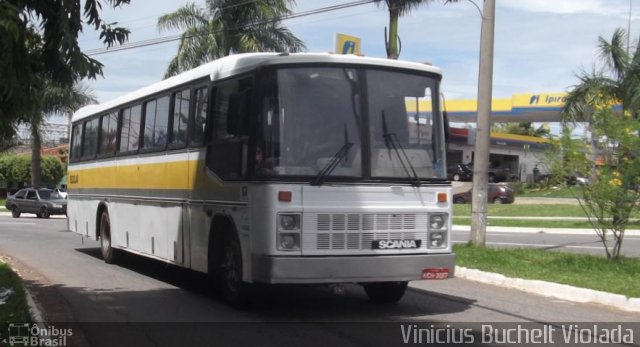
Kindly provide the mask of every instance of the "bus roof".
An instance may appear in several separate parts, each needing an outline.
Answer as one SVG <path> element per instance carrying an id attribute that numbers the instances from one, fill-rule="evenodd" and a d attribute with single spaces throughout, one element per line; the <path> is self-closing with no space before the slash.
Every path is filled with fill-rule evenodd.
<path id="1" fill-rule="evenodd" d="M 85 106 L 74 113 L 72 118 L 73 122 L 110 110 L 119 106 L 189 82 L 209 76 L 211 81 L 242 73 L 263 65 L 306 63 L 330 63 L 361 64 L 385 67 L 392 67 L 426 71 L 441 75 L 440 69 L 430 65 L 412 62 L 350 55 L 344 55 L 324 53 L 293 53 L 289 54 L 277 53 L 246 53 L 224 57 L 180 74 L 142 88 L 101 104 Z"/>

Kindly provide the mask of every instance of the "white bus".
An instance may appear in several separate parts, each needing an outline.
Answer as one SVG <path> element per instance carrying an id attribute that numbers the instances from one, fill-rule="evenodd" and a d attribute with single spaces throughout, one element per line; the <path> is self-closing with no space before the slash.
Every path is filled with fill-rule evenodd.
<path id="1" fill-rule="evenodd" d="M 125 251 L 209 274 L 224 298 L 233 305 L 245 303 L 251 283 L 325 284 L 360 283 L 373 302 L 397 302 L 403 295 L 410 280 L 452 278 L 455 259 L 451 246 L 451 185 L 446 176 L 446 121 L 442 115 L 439 95 L 440 69 L 423 64 L 347 55 L 258 53 L 234 55 L 212 62 L 105 103 L 80 109 L 73 117 L 68 190 L 68 221 L 70 230 L 100 241 L 102 255 L 107 263 L 116 262 L 120 251 Z"/>

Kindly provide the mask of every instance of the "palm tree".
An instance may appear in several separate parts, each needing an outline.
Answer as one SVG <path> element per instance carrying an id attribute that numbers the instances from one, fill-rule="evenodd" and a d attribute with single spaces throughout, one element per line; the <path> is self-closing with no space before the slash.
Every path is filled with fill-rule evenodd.
<path id="1" fill-rule="evenodd" d="M 599 48 L 601 57 L 604 62 L 604 67 L 599 71 L 585 72 L 577 76 L 581 82 L 574 86 L 568 94 L 562 113 L 564 121 L 575 122 L 590 122 L 592 113 L 591 105 L 596 101 L 616 101 L 622 104 L 623 111 L 629 112 L 637 119 L 640 108 L 640 49 L 635 48 L 635 52 L 630 52 L 629 47 L 625 47 L 627 34 L 624 29 L 619 28 L 614 33 L 610 42 L 599 36 Z"/>
<path id="2" fill-rule="evenodd" d="M 42 87 L 43 93 L 40 98 L 42 109 L 37 113 L 30 117 L 29 123 L 31 132 L 32 144 L 31 175 L 31 182 L 32 186 L 37 187 L 41 185 L 41 151 L 42 147 L 41 128 L 48 116 L 54 114 L 61 114 L 71 116 L 71 114 L 81 107 L 88 104 L 97 103 L 97 101 L 91 90 L 85 85 L 81 83 L 76 83 L 71 86 L 63 86 L 55 83 L 50 80 L 45 79 L 44 84 Z"/>
<path id="3" fill-rule="evenodd" d="M 168 66 L 165 77 L 171 76 L 213 60 L 236 53 L 265 51 L 296 52 L 305 49 L 304 43 L 285 27 L 280 24 L 280 19 L 292 13 L 288 6 L 295 4 L 295 0 L 261 0 L 251 1 L 225 0 L 207 0 L 204 8 L 198 6 L 193 3 L 188 4 L 171 13 L 161 16 L 158 20 L 158 30 L 169 30 L 178 29 L 183 31 L 177 55 L 173 59 Z"/>
<path id="4" fill-rule="evenodd" d="M 388 59 L 398 59 L 400 53 L 399 46 L 398 26 L 399 18 L 400 17 L 408 14 L 422 5 L 424 5 L 435 0 L 384 0 L 384 2 L 389 12 L 389 29 L 388 40 L 387 38 L 385 29 L 385 42 Z M 457 2 L 460 0 L 445 0 L 444 3 Z M 379 5 L 383 0 L 373 0 Z"/>
<path id="5" fill-rule="evenodd" d="M 630 52 L 630 47 L 626 47 L 627 35 L 624 29 L 618 28 L 614 33 L 610 42 L 602 37 L 598 37 L 600 56 L 605 65 L 599 70 L 594 69 L 591 73 L 583 72 L 577 76 L 580 82 L 569 91 L 565 104 L 562 110 L 562 121 L 566 123 L 587 122 L 591 133 L 593 133 L 593 103 L 610 102 L 622 103 L 623 113 L 628 113 L 637 119 L 640 108 L 640 49 L 636 48 L 635 52 Z M 596 141 L 592 135 L 591 144 L 591 160 L 595 163 L 597 150 Z"/>

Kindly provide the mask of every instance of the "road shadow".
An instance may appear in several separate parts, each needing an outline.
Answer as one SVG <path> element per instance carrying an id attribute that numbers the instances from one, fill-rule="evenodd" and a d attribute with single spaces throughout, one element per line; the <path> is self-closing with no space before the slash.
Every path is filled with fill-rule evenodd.
<path id="1" fill-rule="evenodd" d="M 252 301 L 246 312 L 258 319 L 272 321 L 316 322 L 321 321 L 395 321 L 407 319 L 427 320 L 432 315 L 462 312 L 470 308 L 475 301 L 460 297 L 410 288 L 403 299 L 397 304 L 385 305 L 375 304 L 370 302 L 361 286 L 353 284 L 341 286 L 317 285 L 272 285 L 256 284 L 251 287 Z M 124 268 L 150 278 L 167 283 L 196 295 L 207 298 L 215 303 L 225 305 L 222 301 L 210 295 L 212 291 L 208 278 L 205 274 L 124 252 L 117 266 Z M 100 248 L 78 248 L 76 251 L 101 260 Z M 446 300 L 447 304 L 442 306 L 442 300 Z"/>

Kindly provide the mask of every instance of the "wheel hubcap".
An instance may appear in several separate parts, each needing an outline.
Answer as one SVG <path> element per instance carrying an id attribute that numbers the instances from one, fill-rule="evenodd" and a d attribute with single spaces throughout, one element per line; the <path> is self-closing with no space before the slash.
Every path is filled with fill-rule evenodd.
<path id="1" fill-rule="evenodd" d="M 224 261 L 221 265 L 224 272 L 224 276 L 227 284 L 231 289 L 235 289 L 237 283 L 238 283 L 240 275 L 239 273 L 238 264 L 235 253 L 234 249 L 230 246 L 225 253 L 225 257 Z"/>
<path id="2" fill-rule="evenodd" d="M 103 254 L 107 253 L 110 247 L 109 225 L 108 222 L 103 219 L 101 225 L 101 242 Z"/>

